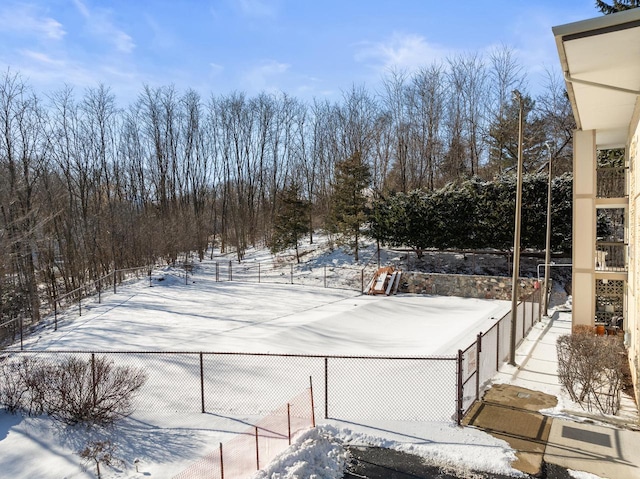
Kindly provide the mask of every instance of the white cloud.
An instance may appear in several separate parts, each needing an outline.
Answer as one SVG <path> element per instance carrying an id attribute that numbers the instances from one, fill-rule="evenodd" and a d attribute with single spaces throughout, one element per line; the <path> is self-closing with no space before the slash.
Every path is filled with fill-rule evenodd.
<path id="1" fill-rule="evenodd" d="M 52 18 L 44 18 L 39 22 L 38 28 L 47 38 L 57 40 L 62 39 L 66 33 L 63 28 L 62 24 Z"/>
<path id="2" fill-rule="evenodd" d="M 0 10 L 0 31 L 4 31 L 17 32 L 26 36 L 33 35 L 49 40 L 59 40 L 63 38 L 66 33 L 62 24 L 53 18 L 40 14 L 35 7 L 28 5 L 15 5 Z"/>
<path id="3" fill-rule="evenodd" d="M 122 52 L 129 53 L 135 48 L 135 44 L 133 41 L 132 37 L 125 33 L 121 31 L 113 31 L 113 41 L 117 49 Z"/>
<path id="4" fill-rule="evenodd" d="M 264 91 L 277 91 L 281 89 L 277 83 L 281 81 L 283 76 L 290 68 L 290 64 L 278 62 L 274 60 L 267 60 L 249 70 L 243 77 L 243 81 L 251 91 L 255 92 Z"/>
<path id="5" fill-rule="evenodd" d="M 90 17 L 90 13 L 88 9 L 84 3 L 80 0 L 73 0 L 73 2 L 79 11 L 85 18 L 89 18 Z"/>
<path id="6" fill-rule="evenodd" d="M 224 70 L 224 66 L 216 63 L 211 63 L 209 64 L 210 70 L 210 74 L 214 75 L 218 75 L 219 74 Z"/>
<path id="7" fill-rule="evenodd" d="M 49 65 L 62 66 L 64 65 L 64 62 L 60 60 L 57 60 L 46 54 L 41 52 L 37 52 L 32 50 L 25 49 L 18 52 L 24 57 L 31 60 Z"/>
<path id="8" fill-rule="evenodd" d="M 74 0 L 74 4 L 80 13 L 85 19 L 89 32 L 98 37 L 110 43 L 115 47 L 117 51 L 124 53 L 130 53 L 135 49 L 135 44 L 131 36 L 114 25 L 110 18 L 110 12 L 107 10 L 90 10 L 82 0 Z"/>
<path id="9" fill-rule="evenodd" d="M 364 42 L 358 45 L 358 50 L 355 56 L 356 61 L 370 64 L 375 68 L 381 71 L 386 71 L 393 69 L 412 71 L 438 60 L 444 59 L 450 52 L 442 47 L 430 43 L 422 36 L 415 34 L 405 34 L 395 33 L 389 40 L 378 42 Z"/>

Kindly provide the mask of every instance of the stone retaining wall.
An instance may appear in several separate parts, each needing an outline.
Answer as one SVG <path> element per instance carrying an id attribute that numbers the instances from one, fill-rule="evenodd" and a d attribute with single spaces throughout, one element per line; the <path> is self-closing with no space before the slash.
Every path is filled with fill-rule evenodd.
<path id="1" fill-rule="evenodd" d="M 511 277 L 430 273 L 408 272 L 402 272 L 401 279 L 398 292 L 404 293 L 431 294 L 443 296 L 455 296 L 486 299 L 510 300 L 512 287 Z M 532 278 L 521 278 L 520 300 L 534 292 L 536 280 Z"/>

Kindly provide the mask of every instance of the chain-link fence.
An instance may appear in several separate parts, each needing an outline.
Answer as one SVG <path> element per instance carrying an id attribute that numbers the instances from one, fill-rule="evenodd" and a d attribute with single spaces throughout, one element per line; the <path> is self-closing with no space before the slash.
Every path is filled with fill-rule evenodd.
<path id="1" fill-rule="evenodd" d="M 90 282 L 63 295 L 55 297 L 53 302 L 54 328 L 57 329 L 58 314 L 59 310 L 67 310 L 77 306 L 79 316 L 82 316 L 82 303 L 83 299 L 91 298 L 97 298 L 98 303 L 101 303 L 103 292 L 112 291 L 116 295 L 118 285 L 126 284 L 128 281 L 140 279 L 142 277 L 151 277 L 152 267 L 148 266 L 116 270 L 102 277 Z"/>
<path id="2" fill-rule="evenodd" d="M 170 415 L 173 424 L 181 414 L 208 413 L 227 415 L 263 415 L 276 408 L 307 385 L 310 377 L 316 392 L 315 412 L 317 417 L 350 420 L 384 419 L 389 420 L 449 421 L 456 416 L 456 357 L 373 357 L 231 353 L 225 352 L 87 352 L 53 351 L 14 351 L 4 356 L 4 364 L 27 356 L 45 364 L 59 362 L 71 356 L 90 362 L 96 357 L 104 358 L 115 365 L 144 370 L 147 379 L 136 395 L 133 414 L 161 427 L 163 419 Z"/>
<path id="3" fill-rule="evenodd" d="M 366 282 L 372 277 L 378 267 L 373 263 L 368 263 L 363 266 L 341 266 L 325 265 L 321 266 L 297 265 L 292 263 L 268 262 L 250 262 L 219 261 L 202 264 L 184 263 L 175 272 L 187 285 L 194 274 L 202 273 L 211 274 L 217 282 L 235 281 L 242 282 L 291 284 L 315 286 L 328 288 L 353 290 L 362 292 Z M 61 312 L 75 310 L 81 317 L 89 301 L 102 302 L 102 295 L 108 292 L 117 293 L 119 285 L 143 278 L 148 278 L 151 287 L 153 266 L 117 270 L 46 302 L 41 305 L 41 315 L 44 319 L 40 322 L 41 326 L 57 330 Z M 26 316 L 8 319 L 0 318 L 0 345 L 21 341 L 28 330 L 36 325 Z"/>
<path id="4" fill-rule="evenodd" d="M 245 262 L 239 263 L 231 261 L 224 261 L 206 265 L 199 268 L 205 268 L 215 275 L 216 281 L 236 281 L 260 283 L 273 283 L 318 286 L 328 288 L 345 289 L 363 291 L 365 284 L 373 275 L 377 268 L 374 264 L 363 266 L 334 266 L 330 265 L 314 266 L 306 264 L 298 265 L 291 263 L 267 262 Z"/>
<path id="5" fill-rule="evenodd" d="M 62 295 L 54 295 L 53 299 L 49 298 L 41 304 L 40 314 L 43 319 L 40 324 L 50 323 L 52 330 L 57 330 L 60 311 L 76 308 L 80 317 L 83 313 L 83 300 L 102 301 L 102 294 L 107 291 L 117 292 L 118 285 L 122 285 L 139 279 L 143 277 L 151 277 L 152 268 L 148 266 L 117 270 Z M 22 345 L 22 340 L 28 329 L 37 326 L 28 314 L 24 314 L 18 317 L 7 319 L 3 316 L 0 322 L 0 346 L 4 344 L 19 341 Z"/>
<path id="6" fill-rule="evenodd" d="M 487 331 L 478 335 L 476 341 L 464 350 L 459 351 L 458 358 L 458 363 L 461 368 L 458 375 L 459 385 L 459 405 L 458 420 L 459 422 L 475 401 L 479 399 L 487 384 L 505 362 L 509 359 L 511 342 L 512 315 L 510 311 L 501 318 Z M 541 299 L 542 290 L 538 289 L 518 303 L 515 325 L 515 342 L 517 348 L 536 322 L 539 322 L 542 316 Z"/>
<path id="7" fill-rule="evenodd" d="M 249 429 L 236 431 L 236 436 L 177 476 L 181 479 L 204 477 L 239 477 L 234 471 L 252 472 L 266 464 L 289 444 L 291 433 L 308 427 L 309 417 L 340 420 L 365 424 L 378 421 L 459 422 L 510 354 L 511 313 L 507 313 L 488 331 L 479 335 L 474 343 L 454 356 L 422 357 L 391 357 L 208 352 L 10 351 L 0 358 L 0 367 L 28 358 L 46 364 L 63 362 L 70 357 L 91 361 L 101 358 L 115 365 L 142 370 L 147 378 L 135 397 L 132 417 L 154 427 L 219 427 L 219 420 L 251 416 L 258 418 Z M 518 304 L 515 328 L 517 345 L 541 317 L 540 300 L 542 291 L 538 290 Z M 313 406 L 297 406 L 302 389 Z M 285 435 L 283 426 L 286 421 L 288 429 Z M 307 391 L 311 383 L 313 392 Z M 282 404 L 287 404 L 285 414 Z"/>
<path id="8" fill-rule="evenodd" d="M 312 378 L 319 396 L 316 407 L 319 417 L 351 420 L 395 420 L 436 421 L 461 420 L 462 416 L 480 396 L 481 390 L 509 357 L 512 321 L 510 311 L 484 333 L 478 335 L 475 342 L 455 356 L 429 357 L 391 357 L 204 352 L 79 352 L 25 351 L 21 353 L 37 356 L 41 361 L 55 361 L 58 356 L 72 354 L 84 358 L 99 354 L 118 364 L 144 369 L 148 379 L 136 399 L 136 414 L 155 415 L 205 412 L 261 415 L 273 409 L 302 388 L 299 378 Z M 541 317 L 540 301 L 541 291 L 537 290 L 518 304 L 515 327 L 516 343 L 520 343 L 532 327 Z M 7 358 L 18 357 L 19 351 L 8 353 Z"/>

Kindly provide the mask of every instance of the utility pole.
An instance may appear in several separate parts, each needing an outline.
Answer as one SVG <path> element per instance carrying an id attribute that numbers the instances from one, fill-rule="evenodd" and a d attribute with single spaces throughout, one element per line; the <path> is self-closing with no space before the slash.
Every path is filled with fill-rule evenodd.
<path id="1" fill-rule="evenodd" d="M 551 250 L 551 219 L 552 197 L 552 155 L 551 148 L 548 142 L 544 144 L 547 147 L 549 155 L 548 162 L 548 186 L 546 236 L 545 257 L 545 268 L 543 292 L 544 296 L 543 300 L 544 302 L 544 315 L 548 317 L 548 304 L 549 296 L 548 283 L 550 272 Z"/>
<path id="2" fill-rule="evenodd" d="M 522 194 L 523 147 L 523 131 L 524 123 L 523 100 L 521 94 L 518 90 L 514 90 L 513 95 L 519 104 L 519 121 L 518 144 L 517 186 L 516 193 L 515 220 L 513 259 L 512 289 L 511 324 L 509 364 L 516 367 L 515 359 L 517 316 L 517 309 L 519 293 L 519 273 L 520 251 L 521 216 Z"/>

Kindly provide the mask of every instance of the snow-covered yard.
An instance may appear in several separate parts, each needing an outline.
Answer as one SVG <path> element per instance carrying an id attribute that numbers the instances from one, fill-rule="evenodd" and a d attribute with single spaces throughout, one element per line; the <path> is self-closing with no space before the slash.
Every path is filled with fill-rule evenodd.
<path id="1" fill-rule="evenodd" d="M 154 393 L 141 392 L 138 410 L 109 433 L 124 464 L 114 468 L 103 468 L 103 478 L 172 477 L 271 410 L 308 386 L 310 375 L 323 391 L 324 362 L 313 358 L 294 358 L 251 357 L 239 365 L 235 356 L 224 357 L 226 374 L 208 374 L 216 394 L 207 400 L 207 414 L 199 412 L 199 389 L 185 386 L 197 376 L 197 352 L 232 352 L 332 356 L 453 357 L 458 349 L 468 347 L 478 332 L 485 331 L 510 308 L 509 302 L 416 295 L 362 296 L 356 291 L 297 285 L 263 283 L 215 282 L 214 262 L 204 261 L 187 281 L 173 270 L 155 271 L 151 285 L 145 279 L 83 306 L 81 318 L 71 309 L 60 318 L 57 332 L 45 327 L 23 341 L 25 350 L 133 351 L 127 358 L 134 358 L 148 370 Z M 419 360 L 361 362 L 340 364 L 337 358 L 331 368 L 330 419 L 324 419 L 323 393 L 316 391 L 316 417 L 321 428 L 301 435 L 293 448 L 259 475 L 263 477 L 338 477 L 344 452 L 340 442 L 383 445 L 420 454 L 432 462 L 510 473 L 513 452 L 505 443 L 477 430 L 458 428 L 450 419 L 455 409 L 448 394 L 456 375 L 446 368 L 425 373 Z M 82 429 L 63 427 L 44 417 L 24 418 L 1 412 L 0 417 L 0 471 L 11 478 L 67 478 L 94 477 L 94 468 L 82 469 L 77 452 L 93 434 Z M 191 354 L 149 361 L 143 351 L 179 351 Z M 419 411 L 440 410 L 442 400 L 446 411 L 426 420 Z M 401 398 L 395 418 L 378 405 L 392 405 Z M 138 471 L 132 464 L 138 458 Z"/>

